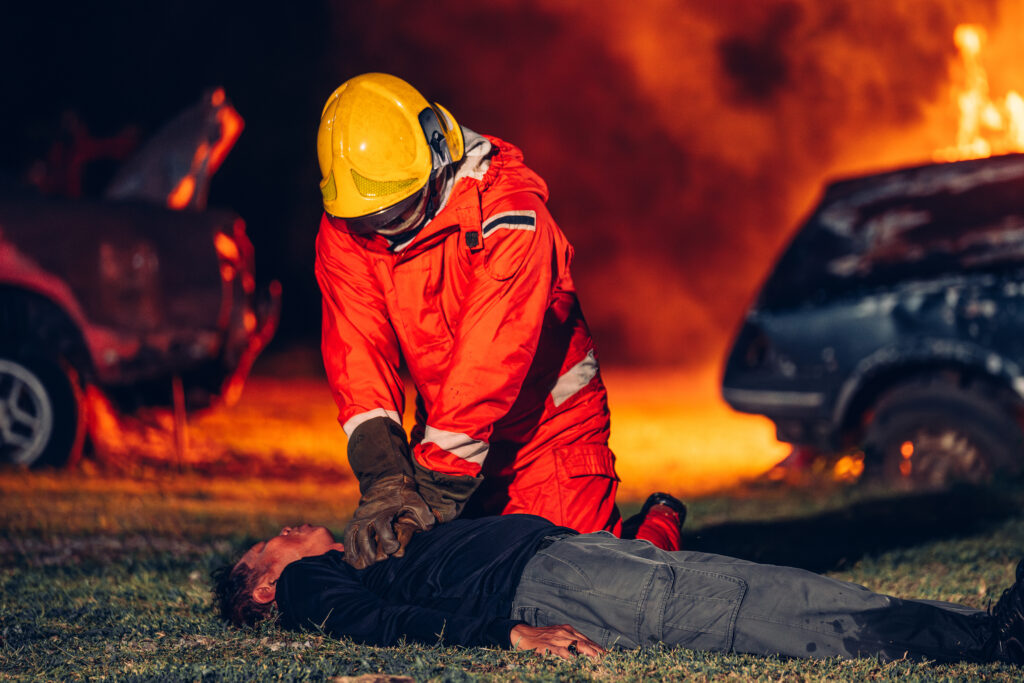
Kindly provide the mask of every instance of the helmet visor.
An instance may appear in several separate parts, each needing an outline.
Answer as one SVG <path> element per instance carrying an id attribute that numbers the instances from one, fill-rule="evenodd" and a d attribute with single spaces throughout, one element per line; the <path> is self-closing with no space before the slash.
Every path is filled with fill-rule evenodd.
<path id="1" fill-rule="evenodd" d="M 334 224 L 342 223 L 348 231 L 355 234 L 362 235 L 377 233 L 389 235 L 398 234 L 421 224 L 426 215 L 426 200 L 429 187 L 429 182 L 422 190 L 394 204 L 379 211 L 359 217 L 345 218 L 335 216 L 328 214 Z"/>

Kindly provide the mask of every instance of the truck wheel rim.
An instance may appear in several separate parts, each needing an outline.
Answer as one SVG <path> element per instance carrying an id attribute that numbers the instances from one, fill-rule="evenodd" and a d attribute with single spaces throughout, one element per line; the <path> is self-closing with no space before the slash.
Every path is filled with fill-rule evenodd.
<path id="1" fill-rule="evenodd" d="M 48 393 L 39 378 L 25 366 L 7 359 L 0 359 L 0 454 L 9 462 L 25 466 L 31 465 L 41 456 L 51 436 L 53 428 L 53 407 Z"/>
<path id="2" fill-rule="evenodd" d="M 955 429 L 946 429 L 938 431 L 919 429 L 899 447 L 900 469 L 902 477 L 932 484 L 942 484 L 954 479 L 973 481 L 981 481 L 991 474 L 987 461 L 980 452 L 978 447 L 968 435 Z M 912 444 L 908 454 L 906 444 Z"/>

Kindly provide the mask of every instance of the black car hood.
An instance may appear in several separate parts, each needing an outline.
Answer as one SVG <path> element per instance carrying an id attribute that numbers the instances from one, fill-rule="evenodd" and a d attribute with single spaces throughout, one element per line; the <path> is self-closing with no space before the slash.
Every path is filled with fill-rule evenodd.
<path id="1" fill-rule="evenodd" d="M 970 161 L 930 165 L 832 183 L 826 190 L 823 200 L 784 254 L 764 288 L 758 303 L 759 308 L 785 306 L 816 298 L 820 300 L 852 290 L 973 271 L 1018 268 L 1024 263 L 1024 155 L 1017 154 Z"/>

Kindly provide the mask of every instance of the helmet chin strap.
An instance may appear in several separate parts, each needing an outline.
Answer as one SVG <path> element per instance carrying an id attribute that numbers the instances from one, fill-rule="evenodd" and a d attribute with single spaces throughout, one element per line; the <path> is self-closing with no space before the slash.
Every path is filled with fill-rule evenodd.
<path id="1" fill-rule="evenodd" d="M 448 162 L 437 172 L 433 174 L 429 182 L 431 186 L 426 213 L 426 219 L 429 220 L 436 216 L 445 205 L 454 184 L 455 174 L 454 164 Z"/>

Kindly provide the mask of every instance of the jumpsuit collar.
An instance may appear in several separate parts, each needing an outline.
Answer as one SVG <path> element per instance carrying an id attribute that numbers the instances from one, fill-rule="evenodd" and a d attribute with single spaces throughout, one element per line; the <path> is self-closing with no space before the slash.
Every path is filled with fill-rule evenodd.
<path id="1" fill-rule="evenodd" d="M 517 190 L 534 192 L 547 200 L 547 184 L 522 164 L 523 156 L 517 147 L 498 138 L 486 135 L 481 137 L 491 144 L 490 165 L 480 178 L 471 174 L 457 179 L 443 207 L 438 214 L 413 235 L 406 245 L 396 252 L 392 249 L 392 242 L 383 235 L 357 235 L 350 233 L 355 240 L 368 250 L 392 255 L 402 262 L 433 246 L 451 233 L 459 230 L 460 222 L 458 216 L 459 210 L 473 209 L 480 212 L 480 196 L 497 183 L 512 183 Z"/>

